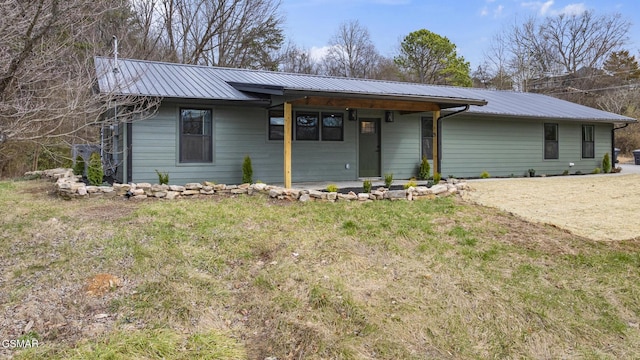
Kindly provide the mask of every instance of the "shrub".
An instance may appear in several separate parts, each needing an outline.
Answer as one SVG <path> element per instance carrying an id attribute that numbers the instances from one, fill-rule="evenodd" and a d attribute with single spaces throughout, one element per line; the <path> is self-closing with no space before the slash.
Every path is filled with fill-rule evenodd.
<path id="1" fill-rule="evenodd" d="M 74 174 L 77 175 L 84 176 L 85 170 L 85 162 L 83 157 L 79 155 L 76 157 L 76 161 L 74 166 L 73 169 Z"/>
<path id="2" fill-rule="evenodd" d="M 385 187 L 390 188 L 392 184 L 393 180 L 393 173 L 387 173 L 384 175 L 385 181 Z"/>
<path id="3" fill-rule="evenodd" d="M 249 156 L 247 154 L 244 159 L 242 166 L 242 174 L 243 172 L 242 179 L 242 183 L 252 183 L 252 179 L 253 173 L 251 160 Z"/>
<path id="4" fill-rule="evenodd" d="M 440 182 L 441 178 L 441 177 L 440 173 L 436 172 L 434 172 L 433 178 L 433 182 L 434 184 L 438 184 Z"/>
<path id="5" fill-rule="evenodd" d="M 605 154 L 602 161 L 602 169 L 604 173 L 610 173 L 611 171 L 611 161 L 610 157 L 608 153 L 605 153 Z"/>
<path id="6" fill-rule="evenodd" d="M 417 185 L 416 181 L 412 180 L 409 181 L 403 185 L 403 187 L 405 190 L 409 188 L 410 187 L 416 187 Z"/>
<path id="7" fill-rule="evenodd" d="M 592 174 L 599 174 L 603 171 L 601 169 L 596 167 L 592 172 Z"/>
<path id="8" fill-rule="evenodd" d="M 372 185 L 371 181 L 369 180 L 364 180 L 363 183 L 363 188 L 365 193 L 369 193 L 371 191 Z"/>
<path id="9" fill-rule="evenodd" d="M 329 184 L 326 188 L 327 191 L 330 192 L 337 192 L 338 190 L 338 188 L 336 184 Z"/>
<path id="10" fill-rule="evenodd" d="M 90 184 L 96 186 L 100 186 L 103 182 L 104 172 L 101 157 L 99 153 L 95 152 L 90 156 L 87 174 L 87 178 Z"/>
<path id="11" fill-rule="evenodd" d="M 570 175 L 569 174 L 569 170 L 564 170 L 562 174 L 564 176 Z"/>
<path id="12" fill-rule="evenodd" d="M 480 174 L 480 178 L 485 179 L 490 178 L 490 174 L 486 171 L 484 171 Z"/>
<path id="13" fill-rule="evenodd" d="M 423 156 L 422 159 L 419 170 L 419 172 L 418 176 L 420 180 L 427 180 L 430 176 L 430 165 L 426 156 Z"/>
<path id="14" fill-rule="evenodd" d="M 162 185 L 164 184 L 168 184 L 169 182 L 169 174 L 167 173 L 162 173 L 160 172 L 156 169 L 155 171 L 158 176 L 158 184 Z"/>

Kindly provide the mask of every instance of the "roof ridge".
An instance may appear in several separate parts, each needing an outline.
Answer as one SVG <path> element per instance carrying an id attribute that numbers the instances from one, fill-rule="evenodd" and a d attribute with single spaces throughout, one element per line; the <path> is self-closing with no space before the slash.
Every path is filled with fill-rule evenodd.
<path id="1" fill-rule="evenodd" d="M 363 78 L 357 78 L 331 75 L 311 74 L 286 72 L 258 69 L 252 69 L 228 67 L 191 64 L 170 62 L 166 61 L 148 60 L 124 58 L 119 58 L 118 61 L 125 61 L 143 63 L 161 64 L 174 66 L 178 66 L 199 68 L 220 70 L 227 71 L 237 71 L 251 73 L 263 73 L 270 74 L 287 75 L 299 77 L 308 77 L 343 80 L 354 81 L 361 81 L 382 83 L 407 85 L 456 89 L 481 90 L 492 91 L 492 89 L 484 89 L 449 85 L 420 83 L 404 81 Z M 109 60 L 114 60 L 114 57 L 102 56 L 96 56 L 94 57 Z M 496 91 L 500 91 L 509 92 L 504 90 L 493 90 Z"/>

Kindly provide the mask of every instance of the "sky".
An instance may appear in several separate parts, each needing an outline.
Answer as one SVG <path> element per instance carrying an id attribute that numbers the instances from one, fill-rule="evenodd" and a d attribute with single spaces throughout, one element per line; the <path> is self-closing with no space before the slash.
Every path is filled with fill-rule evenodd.
<path id="1" fill-rule="evenodd" d="M 598 14 L 608 14 L 619 13 L 632 24 L 629 34 L 630 40 L 626 47 L 636 58 L 640 57 L 640 0 L 604 0 L 579 2 L 554 0 L 543 1 L 525 0 L 281 0 L 281 9 L 285 16 L 284 27 L 286 38 L 298 46 L 311 51 L 312 56 L 319 58 L 327 48 L 328 41 L 336 32 L 341 23 L 356 20 L 369 31 L 371 38 L 377 49 L 384 56 L 391 57 L 396 54 L 402 39 L 411 32 L 421 29 L 425 29 L 448 38 L 457 46 L 458 54 L 470 62 L 472 71 L 476 69 L 482 62 L 491 40 L 495 35 L 516 24 L 522 23 L 531 16 L 542 17 L 557 15 L 562 13 L 571 14 L 591 10 Z"/>

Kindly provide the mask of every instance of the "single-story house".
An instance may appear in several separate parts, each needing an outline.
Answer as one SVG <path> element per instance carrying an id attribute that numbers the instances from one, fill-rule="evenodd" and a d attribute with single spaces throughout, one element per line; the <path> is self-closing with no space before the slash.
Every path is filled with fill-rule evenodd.
<path id="1" fill-rule="evenodd" d="M 172 184 L 207 181 L 232 184 L 241 182 L 243 158 L 248 155 L 252 160 L 254 180 L 291 186 L 291 182 L 326 181 L 342 181 L 381 177 L 391 172 L 397 180 L 416 176 L 420 159 L 425 155 L 443 177 L 479 177 L 484 170 L 494 176 L 523 176 L 531 168 L 538 174 L 589 173 L 601 165 L 605 153 L 612 155 L 613 139 L 616 128 L 635 119 L 587 107 L 539 94 L 287 73 L 96 57 L 97 86 L 100 92 L 162 98 L 156 115 L 115 128 L 118 153 L 113 155 L 119 165 L 115 177 L 122 182 L 157 182 L 156 170 L 169 174 Z"/>

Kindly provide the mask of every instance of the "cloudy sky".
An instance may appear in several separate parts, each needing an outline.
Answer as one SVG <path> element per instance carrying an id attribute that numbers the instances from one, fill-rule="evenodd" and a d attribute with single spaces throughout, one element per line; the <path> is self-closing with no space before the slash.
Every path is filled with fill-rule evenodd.
<path id="1" fill-rule="evenodd" d="M 622 13 L 623 17 L 632 23 L 630 34 L 631 39 L 627 47 L 638 58 L 640 54 L 640 0 L 605 0 L 577 2 L 556 0 L 541 1 L 521 0 L 281 0 L 281 8 L 286 16 L 285 31 L 288 38 L 298 45 L 317 54 L 321 53 L 341 23 L 355 19 L 368 29 L 379 52 L 386 56 L 391 56 L 395 53 L 402 38 L 411 32 L 423 28 L 447 37 L 458 46 L 458 54 L 467 58 L 473 70 L 481 63 L 491 38 L 502 30 L 516 23 L 520 23 L 532 16 L 542 17 L 564 13 L 571 14 L 593 9 L 598 14 Z"/>

